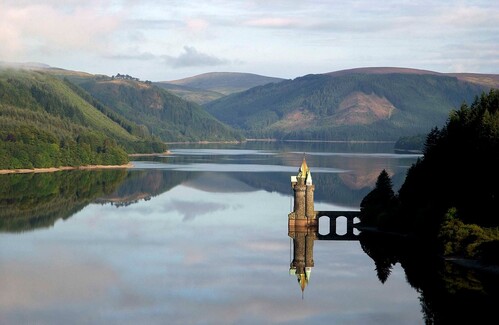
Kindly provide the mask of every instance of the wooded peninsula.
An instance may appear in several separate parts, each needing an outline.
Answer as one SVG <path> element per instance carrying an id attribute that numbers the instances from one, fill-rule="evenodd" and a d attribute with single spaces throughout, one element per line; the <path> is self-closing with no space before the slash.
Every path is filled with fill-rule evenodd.
<path id="1" fill-rule="evenodd" d="M 470 105 L 464 103 L 459 110 L 452 111 L 445 126 L 440 129 L 436 127 L 427 135 L 422 157 L 408 170 L 405 181 L 398 192 L 394 194 L 390 177 L 384 169 L 380 174 L 375 187 L 361 202 L 361 221 L 362 225 L 421 239 L 428 243 L 430 248 L 445 256 L 456 256 L 478 260 L 485 263 L 499 264 L 499 222 L 497 210 L 499 203 L 499 170 L 499 105 L 499 90 L 492 89 L 488 94 L 484 93 Z"/>

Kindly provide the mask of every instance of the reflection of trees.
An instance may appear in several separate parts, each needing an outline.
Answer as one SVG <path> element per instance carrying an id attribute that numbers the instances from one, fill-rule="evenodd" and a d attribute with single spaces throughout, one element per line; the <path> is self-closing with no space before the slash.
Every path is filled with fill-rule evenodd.
<path id="1" fill-rule="evenodd" d="M 424 243 L 411 241 L 403 238 L 369 233 L 364 231 L 360 235 L 360 241 L 362 249 L 374 260 L 378 277 L 382 283 L 388 280 L 393 264 L 400 263 L 405 272 L 407 282 L 420 293 L 420 301 L 423 314 L 426 324 L 461 324 L 465 323 L 474 324 L 488 323 L 490 319 L 496 319 L 496 309 L 499 304 L 499 278 L 497 274 L 471 271 L 425 253 L 429 251 Z"/>
<path id="2" fill-rule="evenodd" d="M 52 173 L 5 175 L 1 177 L 2 185 L 0 189 L 0 231 L 13 232 L 20 232 L 32 230 L 43 227 L 50 227 L 59 219 L 67 219 L 90 203 L 98 197 L 112 192 L 124 178 L 127 172 L 123 170 L 103 170 L 101 171 L 72 171 Z"/>
<path id="3" fill-rule="evenodd" d="M 9 232 L 20 232 L 53 226 L 56 221 L 60 219 L 66 220 L 91 202 L 104 203 L 111 203 L 117 206 L 126 206 L 144 199 L 148 199 L 165 192 L 191 178 L 196 177 L 197 173 L 153 170 L 149 171 L 104 170 L 90 171 L 72 171 L 52 173 L 2 175 L 1 179 L 2 185 L 0 189 L 0 231 Z"/>
<path id="4" fill-rule="evenodd" d="M 371 236 L 363 231 L 360 235 L 360 242 L 361 246 L 365 253 L 371 257 L 374 261 L 378 278 L 380 282 L 385 283 L 391 273 L 392 267 L 398 262 L 397 258 L 390 245 L 392 245 L 391 241 L 381 239 L 374 236 Z"/>
<path id="5" fill-rule="evenodd" d="M 98 199 L 97 202 L 102 203 L 110 203 L 116 206 L 127 206 L 143 199 L 147 200 L 162 193 L 166 192 L 178 185 L 194 177 L 199 173 L 175 171 L 153 170 L 147 170 L 145 171 L 135 171 L 128 173 L 123 182 L 112 192 Z"/>

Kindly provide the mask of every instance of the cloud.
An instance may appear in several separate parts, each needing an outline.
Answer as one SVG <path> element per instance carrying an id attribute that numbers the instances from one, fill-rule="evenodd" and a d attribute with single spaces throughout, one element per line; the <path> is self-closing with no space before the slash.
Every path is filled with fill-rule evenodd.
<path id="1" fill-rule="evenodd" d="M 274 17 L 270 17 L 266 18 L 262 18 L 250 19 L 244 22 L 243 21 L 243 25 L 251 26 L 251 27 L 274 28 L 281 28 L 300 27 L 299 23 L 293 19 Z"/>
<path id="2" fill-rule="evenodd" d="M 477 28 L 481 29 L 486 28 L 490 28 L 497 29 L 497 22 L 499 19 L 499 10 L 490 8 L 481 8 L 473 6 L 458 6 L 445 11 L 440 18 L 441 21 L 448 26 L 467 28 Z"/>
<path id="3" fill-rule="evenodd" d="M 211 202 L 197 202 L 178 200 L 171 200 L 172 209 L 177 211 L 183 215 L 183 221 L 189 221 L 194 219 L 198 216 L 208 214 L 213 212 L 227 210 L 228 206 L 223 204 Z"/>
<path id="4" fill-rule="evenodd" d="M 187 19 L 186 24 L 187 29 L 192 32 L 201 32 L 207 29 L 209 25 L 208 21 L 204 19 Z"/>
<path id="5" fill-rule="evenodd" d="M 151 53 L 147 52 L 142 52 L 144 53 L 125 53 L 109 55 L 105 56 L 106 58 L 116 60 L 139 60 L 144 61 L 153 60 L 157 58 L 157 56 Z"/>
<path id="6" fill-rule="evenodd" d="M 196 49 L 194 47 L 184 46 L 184 52 L 177 57 L 164 55 L 164 58 L 167 64 L 175 68 L 189 67 L 212 66 L 222 65 L 231 63 L 226 59 L 220 58 L 204 53 L 200 52 Z"/>
<path id="7" fill-rule="evenodd" d="M 116 286 L 119 282 L 119 276 L 111 267 L 97 262 L 83 261 L 72 256 L 66 250 L 60 250 L 55 258 L 50 257 L 46 260 L 36 262 L 18 261 L 3 263 L 0 272 L 0 284 L 2 291 L 0 298 L 0 310 L 11 309 L 31 310 L 64 303 L 78 303 L 92 301 L 104 297 L 108 289 Z M 33 262 L 36 266 L 36 277 L 33 272 Z"/>
<path id="8" fill-rule="evenodd" d="M 69 50 L 84 51 L 99 51 L 108 47 L 113 33 L 118 29 L 121 23 L 121 17 L 116 13 L 101 13 L 93 7 L 75 7 L 69 8 L 52 6 L 48 4 L 28 4 L 24 6 L 8 5 L 0 5 L 0 45 L 0 54 L 7 58 L 17 57 L 41 52 L 51 54 Z"/>

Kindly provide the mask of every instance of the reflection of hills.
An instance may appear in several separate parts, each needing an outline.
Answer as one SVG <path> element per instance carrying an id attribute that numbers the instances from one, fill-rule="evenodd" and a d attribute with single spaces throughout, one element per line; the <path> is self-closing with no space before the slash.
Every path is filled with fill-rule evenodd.
<path id="1" fill-rule="evenodd" d="M 113 192 L 99 198 L 95 202 L 104 203 L 110 203 L 117 206 L 126 206 L 142 200 L 146 200 L 168 191 L 181 184 L 189 187 L 208 192 L 221 193 L 236 193 L 256 191 L 261 189 L 270 192 L 276 192 L 286 195 L 291 195 L 291 191 L 288 173 L 261 173 L 233 172 L 229 173 L 215 172 L 199 172 L 164 170 L 146 170 L 129 172 L 126 178 Z M 363 197 L 370 191 L 371 187 L 351 188 L 339 177 L 343 174 L 323 173 L 316 173 L 314 180 L 316 186 L 315 197 L 316 201 L 352 206 L 358 206 Z"/>
<path id="2" fill-rule="evenodd" d="M 356 173 L 344 173 L 339 176 L 342 182 L 349 188 L 353 189 L 372 188 L 375 184 L 381 170 L 373 167 L 373 162 L 376 158 L 368 159 L 362 159 L 351 157 L 342 157 L 336 161 L 339 168 L 350 170 L 354 170 Z M 394 172 L 387 168 L 386 170 L 390 176 L 393 176 Z"/>
<path id="3" fill-rule="evenodd" d="M 220 193 L 249 192 L 261 189 L 270 192 L 276 192 L 286 195 L 291 195 L 290 180 L 290 174 L 286 172 L 224 172 L 192 171 L 147 169 L 130 172 L 125 180 L 113 193 L 100 198 L 97 202 L 108 203 L 118 206 L 126 206 L 142 200 L 146 200 L 165 192 L 181 184 L 189 187 L 208 192 Z M 312 171 L 316 188 L 315 193 L 315 201 L 333 203 L 346 206 L 358 207 L 362 199 L 373 188 L 381 169 L 371 168 L 370 159 L 360 159 L 349 156 L 341 157 L 335 156 L 327 157 L 310 155 L 307 159 L 313 167 Z M 169 156 L 166 162 L 177 165 L 188 165 L 192 163 L 202 163 L 214 164 L 224 161 L 235 161 L 234 156 L 217 156 L 215 160 L 207 154 L 192 157 L 180 155 Z M 269 156 L 273 166 L 289 166 L 288 161 L 292 160 L 294 165 L 301 165 L 302 155 L 281 155 Z M 405 174 L 398 172 L 397 161 L 393 160 L 392 167 L 385 167 L 392 177 L 394 191 L 398 189 L 405 178 Z M 261 159 L 266 162 L 269 157 L 255 155 L 248 158 L 236 158 L 239 163 L 253 164 Z M 352 172 L 336 173 L 314 173 L 314 168 L 330 168 L 331 166 Z M 165 158 L 155 158 L 150 160 L 165 164 Z M 381 166 L 386 166 L 386 160 L 382 160 Z"/>
<path id="4" fill-rule="evenodd" d="M 105 203 L 110 203 L 117 206 L 126 206 L 142 200 L 146 200 L 172 189 L 180 184 L 206 192 L 221 193 L 238 193 L 255 191 L 260 189 L 270 192 L 276 192 L 286 195 L 291 195 L 289 173 L 261 173 L 233 172 L 229 173 L 221 172 L 199 172 L 164 170 L 131 171 L 126 178 L 114 192 L 99 198 L 96 202 Z M 333 203 L 347 206 L 358 207 L 362 199 L 373 187 L 380 171 L 375 171 L 366 176 L 357 176 L 345 173 L 336 174 L 332 173 L 314 173 L 315 195 L 315 201 L 320 202 Z M 397 188 L 399 183 L 406 177 L 400 173 L 393 176 L 394 188 Z"/>
<path id="5" fill-rule="evenodd" d="M 226 193 L 232 193 L 249 192 L 256 191 L 257 189 L 241 181 L 235 177 L 231 174 L 221 173 L 211 173 L 205 172 L 199 174 L 198 177 L 188 180 L 182 184 L 183 185 L 197 189 L 207 192 Z"/>
<path id="6" fill-rule="evenodd" d="M 15 174 L 2 176 L 2 187 L 0 187 L 0 231 L 11 232 L 20 232 L 32 230 L 39 228 L 53 226 L 58 219 L 67 219 L 90 203 L 96 198 L 113 191 L 126 175 L 126 170 L 104 170 L 102 171 L 73 171 L 52 173 L 30 174 Z"/>
<path id="7" fill-rule="evenodd" d="M 153 170 L 149 170 L 145 171 L 135 171 L 128 173 L 126 178 L 115 191 L 99 198 L 96 202 L 103 203 L 110 203 L 116 206 L 127 206 L 143 199 L 147 200 L 153 197 L 168 191 L 176 186 L 196 177 L 199 173 L 192 172 Z"/>
<path id="8" fill-rule="evenodd" d="M 317 173 L 313 174 L 315 187 L 314 197 L 316 202 L 323 202 L 332 203 L 349 206 L 358 206 L 363 197 L 372 189 L 368 187 L 359 189 L 353 188 L 349 188 L 340 178 L 341 174 L 325 173 Z M 252 187 L 259 189 L 263 189 L 270 192 L 276 192 L 287 195 L 292 195 L 292 191 L 290 185 L 290 175 L 287 173 L 238 173 L 233 176 Z"/>

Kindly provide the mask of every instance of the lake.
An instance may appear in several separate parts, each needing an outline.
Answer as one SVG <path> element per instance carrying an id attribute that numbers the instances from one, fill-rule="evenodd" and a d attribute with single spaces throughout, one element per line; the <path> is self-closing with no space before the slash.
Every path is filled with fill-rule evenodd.
<path id="1" fill-rule="evenodd" d="M 289 273 L 294 248 L 287 223 L 292 204 L 290 177 L 296 175 L 305 155 L 315 182 L 315 210 L 358 210 L 361 199 L 372 189 L 381 170 L 387 169 L 396 190 L 402 183 L 408 168 L 419 156 L 395 154 L 392 143 L 354 143 L 248 142 L 241 144 L 172 145 L 168 156 L 134 158 L 134 168 L 127 170 L 69 171 L 46 174 L 0 175 L 0 324 L 352 324 L 417 324 L 432 323 L 432 318 L 445 317 L 428 288 L 433 288 L 433 282 L 424 282 L 430 275 L 420 278 L 421 272 L 405 273 L 414 270 L 413 260 L 383 255 L 390 250 L 370 239 L 347 241 L 314 241 L 313 254 L 315 263 L 306 288 L 302 291 L 295 275 Z M 482 283 L 472 294 L 488 289 L 479 275 L 466 273 L 464 279 Z M 486 297 L 481 302 L 497 302 Z"/>

